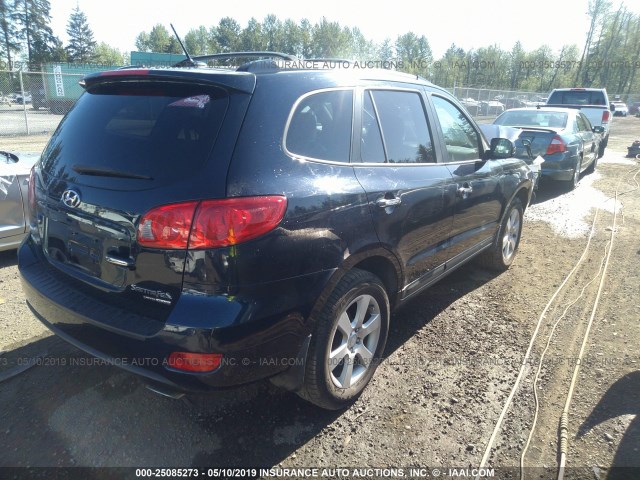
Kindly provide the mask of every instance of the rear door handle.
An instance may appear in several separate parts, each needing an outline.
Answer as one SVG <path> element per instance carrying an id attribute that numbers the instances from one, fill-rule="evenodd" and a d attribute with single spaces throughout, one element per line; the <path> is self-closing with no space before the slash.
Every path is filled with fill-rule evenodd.
<path id="1" fill-rule="evenodd" d="M 376 200 L 376 205 L 382 208 L 386 208 L 388 207 L 400 205 L 402 201 L 400 197 L 393 196 L 392 198 L 380 197 L 380 198 Z"/>

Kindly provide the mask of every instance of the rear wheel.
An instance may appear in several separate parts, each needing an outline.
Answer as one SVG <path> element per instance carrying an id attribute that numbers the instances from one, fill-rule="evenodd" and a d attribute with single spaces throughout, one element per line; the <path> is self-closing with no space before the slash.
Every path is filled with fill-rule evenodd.
<path id="1" fill-rule="evenodd" d="M 523 215 L 523 208 L 522 203 L 519 198 L 514 198 L 511 203 L 503 219 L 495 239 L 491 247 L 482 254 L 479 258 L 481 265 L 487 268 L 498 271 L 504 271 L 511 265 L 515 257 L 521 236 Z"/>
<path id="2" fill-rule="evenodd" d="M 567 190 L 570 191 L 574 190 L 577 186 L 579 182 L 581 173 L 582 158 L 579 158 L 576 165 L 571 179 L 567 181 L 565 185 Z"/>
<path id="3" fill-rule="evenodd" d="M 387 294 L 381 281 L 374 275 L 365 271 L 354 269 L 346 274 L 333 291 L 323 309 L 316 320 L 305 371 L 304 386 L 298 395 L 322 408 L 333 410 L 347 406 L 359 396 L 371 379 L 384 350 L 389 326 L 389 302 Z"/>
<path id="4" fill-rule="evenodd" d="M 598 158 L 600 158 L 603 156 L 608 143 L 608 136 L 599 144 Z"/>

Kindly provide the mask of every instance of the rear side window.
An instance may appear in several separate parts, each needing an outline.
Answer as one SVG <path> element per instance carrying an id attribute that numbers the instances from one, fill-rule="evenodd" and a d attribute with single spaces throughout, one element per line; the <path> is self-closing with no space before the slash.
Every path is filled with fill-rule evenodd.
<path id="1" fill-rule="evenodd" d="M 340 162 L 349 162 L 351 143 L 353 103 L 353 92 L 349 90 L 336 90 L 319 92 L 306 96 L 298 103 L 291 117 L 285 137 L 285 147 L 292 154 L 316 159 Z"/>
<path id="2" fill-rule="evenodd" d="M 436 163 L 431 135 L 428 126 L 423 105 L 420 94 L 415 92 L 401 91 L 373 90 L 366 92 L 363 106 L 363 127 L 361 147 L 362 162 L 379 162 L 385 159 L 389 163 Z M 375 122 L 372 116 L 372 107 L 377 114 L 379 121 Z M 379 126 L 381 130 L 383 144 L 379 143 L 380 130 L 376 131 Z M 367 98 L 370 93 L 371 99 Z M 381 147 L 385 149 L 380 151 Z"/>
<path id="3" fill-rule="evenodd" d="M 570 90 L 572 91 L 556 91 L 552 93 L 548 100 L 547 104 L 585 105 L 606 105 L 604 93 L 600 91 Z"/>
<path id="4" fill-rule="evenodd" d="M 225 115 L 228 104 L 228 94 L 222 89 L 194 85 L 141 82 L 97 85 L 82 96 L 52 138 L 44 155 L 44 169 L 54 175 L 75 177 L 79 183 L 92 183 L 109 180 L 106 171 L 125 175 L 120 178 L 141 178 L 147 181 L 173 181 L 193 174 L 208 158 Z"/>

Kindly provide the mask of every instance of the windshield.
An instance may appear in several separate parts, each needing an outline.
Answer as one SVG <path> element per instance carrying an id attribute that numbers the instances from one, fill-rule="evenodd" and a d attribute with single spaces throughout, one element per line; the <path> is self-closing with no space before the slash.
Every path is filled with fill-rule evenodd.
<path id="1" fill-rule="evenodd" d="M 212 148 L 227 108 L 228 98 L 224 90 L 196 85 L 150 82 L 123 83 L 97 85 L 81 96 L 75 106 L 63 120 L 44 152 L 44 169 L 50 174 L 84 184 L 106 186 L 122 180 L 151 183 L 174 181 L 191 174 L 205 162 Z"/>
<path id="2" fill-rule="evenodd" d="M 538 110 L 526 111 L 516 111 L 513 110 L 502 113 L 493 123 L 497 125 L 512 126 L 546 127 L 555 128 L 565 128 L 567 123 L 568 116 L 566 112 L 551 112 Z"/>

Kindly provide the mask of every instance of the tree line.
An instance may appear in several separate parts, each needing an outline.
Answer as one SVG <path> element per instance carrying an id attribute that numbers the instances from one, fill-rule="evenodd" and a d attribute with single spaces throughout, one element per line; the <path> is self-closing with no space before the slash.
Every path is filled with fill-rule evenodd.
<path id="1" fill-rule="evenodd" d="M 70 41 L 65 45 L 53 32 L 51 27 L 50 0 L 0 0 L 0 69 L 14 69 L 19 63 L 26 63 L 29 70 L 39 72 L 42 64 L 53 62 L 86 63 L 101 63 L 113 65 L 122 65 L 126 61 L 123 53 L 103 42 L 96 42 L 86 16 L 77 5 L 68 18 L 66 31 Z"/>
<path id="2" fill-rule="evenodd" d="M 346 26 L 323 18 L 314 24 L 305 18 L 298 22 L 269 15 L 260 21 L 253 17 L 244 27 L 231 17 L 221 18 L 217 24 L 195 28 L 184 34 L 184 44 L 192 56 L 237 51 L 277 51 L 303 58 L 339 58 L 364 62 L 373 61 L 375 65 L 387 66 L 423 76 L 438 85 L 543 92 L 566 86 L 605 87 L 612 93 L 640 92 L 640 16 L 631 12 L 622 4 L 616 8 L 610 0 L 590 0 L 587 13 L 592 21 L 584 39 L 575 39 L 580 45 L 566 45 L 554 50 L 548 44 L 527 52 L 518 41 L 509 51 L 495 45 L 466 50 L 454 44 L 439 58 L 434 58 L 427 36 L 413 32 L 408 32 L 378 43 L 366 38 L 359 28 Z M 32 69 L 38 69 L 41 63 L 56 61 L 108 63 L 118 65 L 126 61 L 123 54 L 105 44 L 96 44 L 86 18 L 78 7 L 71 13 L 67 28 L 70 41 L 66 46 L 50 31 L 49 0 L 0 0 L 0 25 L 2 64 L 11 65 L 13 55 L 22 51 Z M 140 32 L 134 44 L 139 51 L 151 52 L 182 53 L 181 46 L 165 26 L 158 24 L 149 31 Z"/>

